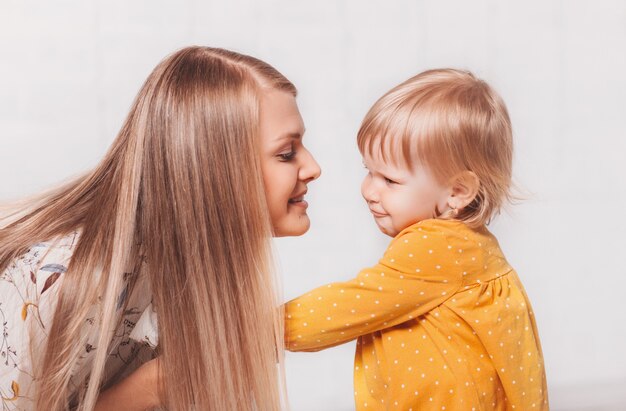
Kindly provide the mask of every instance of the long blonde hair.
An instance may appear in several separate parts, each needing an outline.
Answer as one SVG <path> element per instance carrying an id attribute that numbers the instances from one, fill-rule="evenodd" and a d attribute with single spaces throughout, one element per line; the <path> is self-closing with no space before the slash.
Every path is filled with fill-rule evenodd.
<path id="1" fill-rule="evenodd" d="M 383 159 L 412 170 L 419 164 L 426 167 L 440 183 L 446 183 L 451 177 L 466 170 L 475 173 L 480 183 L 477 195 L 472 202 L 461 211 L 457 218 L 472 226 L 480 226 L 487 223 L 507 203 L 518 198 L 512 194 L 512 172 L 513 144 L 511 123 L 505 102 L 486 82 L 474 76 L 471 72 L 454 69 L 433 69 L 421 73 L 396 86 L 380 98 L 367 113 L 359 130 L 357 140 L 361 153 L 371 153 L 374 147 L 380 147 Z"/>
<path id="2" fill-rule="evenodd" d="M 0 272 L 34 243 L 80 230 L 81 236 L 64 277 L 49 339 L 37 377 L 36 409 L 53 411 L 68 409 L 71 394 L 69 384 L 73 367 L 81 351 L 81 331 L 90 308 L 100 301 L 99 341 L 94 364 L 85 391 L 78 396 L 79 409 L 92 410 L 99 393 L 113 332 L 119 320 L 118 298 L 125 284 L 124 273 L 140 267 L 149 277 L 159 324 L 159 353 L 163 374 L 159 388 L 166 410 L 279 410 L 284 399 L 281 387 L 282 323 L 272 267 L 270 245 L 271 229 L 259 160 L 259 96 L 267 87 L 296 94 L 296 89 L 284 76 L 263 61 L 226 50 L 203 47 L 188 47 L 168 57 L 157 66 L 143 85 L 117 138 L 101 163 L 86 175 L 13 207 L 3 207 L 0 223 Z"/>

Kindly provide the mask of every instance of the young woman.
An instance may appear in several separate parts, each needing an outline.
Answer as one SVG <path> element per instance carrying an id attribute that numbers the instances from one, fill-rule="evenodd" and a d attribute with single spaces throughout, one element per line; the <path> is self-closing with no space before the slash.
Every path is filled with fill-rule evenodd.
<path id="1" fill-rule="evenodd" d="M 283 334 L 271 263 L 270 236 L 301 235 L 309 228 L 305 197 L 307 183 L 318 177 L 321 170 L 301 142 L 305 130 L 295 100 L 296 88 L 271 66 L 255 58 L 220 49 L 190 47 L 173 54 L 156 67 L 140 91 L 123 126 L 107 155 L 93 171 L 56 189 L 0 210 L 0 324 L 5 324 L 0 343 L 0 390 L 4 410 L 119 409 L 141 409 L 159 405 L 169 410 L 279 410 L 284 399 L 280 388 Z M 156 310 L 159 330 L 158 361 L 149 361 L 117 386 L 122 374 L 127 374 L 140 349 L 127 336 L 150 301 Z M 147 389 L 159 374 L 157 394 Z M 101 387 L 108 387 L 98 402 Z"/>

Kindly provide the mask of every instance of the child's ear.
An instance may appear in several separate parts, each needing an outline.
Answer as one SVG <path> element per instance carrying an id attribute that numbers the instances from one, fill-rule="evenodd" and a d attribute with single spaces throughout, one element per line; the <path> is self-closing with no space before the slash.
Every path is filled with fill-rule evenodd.
<path id="1" fill-rule="evenodd" d="M 480 182 L 476 174 L 467 170 L 455 175 L 449 182 L 450 192 L 448 199 L 448 205 L 453 209 L 461 210 L 473 201 L 477 194 L 480 186 Z"/>

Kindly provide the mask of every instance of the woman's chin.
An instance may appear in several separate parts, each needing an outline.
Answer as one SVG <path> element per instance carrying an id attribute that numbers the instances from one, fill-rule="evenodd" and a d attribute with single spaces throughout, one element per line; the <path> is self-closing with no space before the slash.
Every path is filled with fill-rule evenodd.
<path id="1" fill-rule="evenodd" d="M 300 236 L 304 234 L 309 230 L 310 226 L 310 220 L 307 214 L 296 216 L 292 216 L 284 221 L 274 225 L 274 231 L 273 236 L 277 237 Z"/>

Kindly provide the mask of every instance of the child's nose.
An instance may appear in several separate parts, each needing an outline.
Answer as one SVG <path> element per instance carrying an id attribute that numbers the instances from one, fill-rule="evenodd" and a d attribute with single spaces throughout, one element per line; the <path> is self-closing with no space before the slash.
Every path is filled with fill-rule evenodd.
<path id="1" fill-rule="evenodd" d="M 361 192 L 363 197 L 367 203 L 374 202 L 378 202 L 378 194 L 373 184 L 369 175 L 364 178 L 361 188 Z"/>

